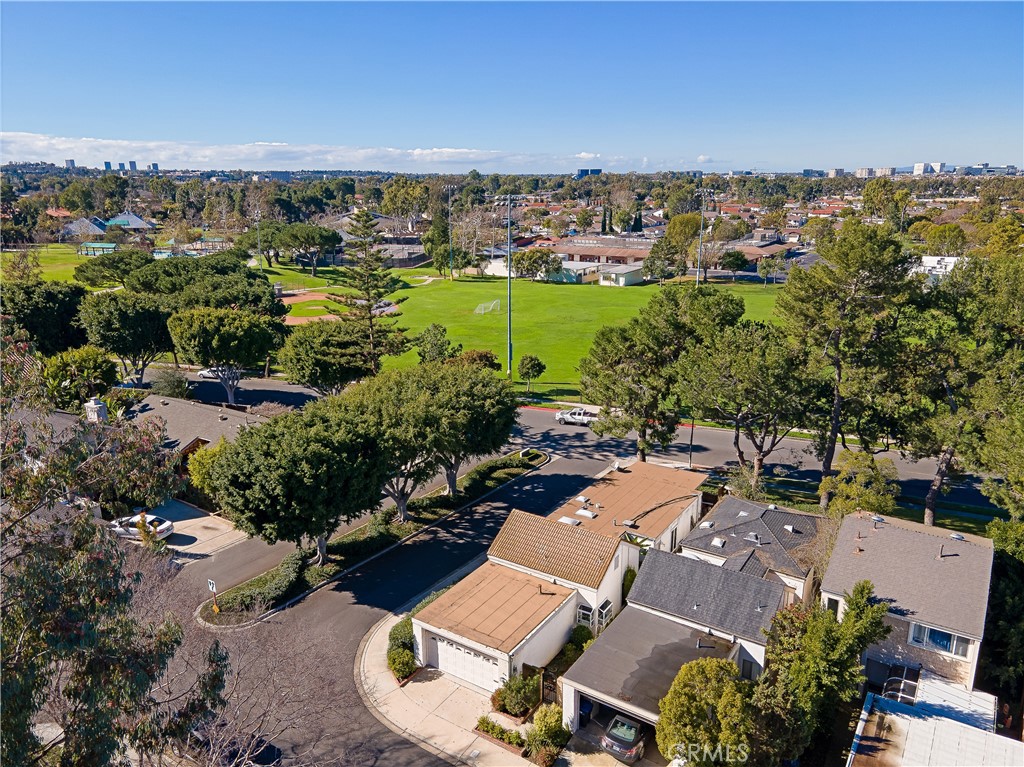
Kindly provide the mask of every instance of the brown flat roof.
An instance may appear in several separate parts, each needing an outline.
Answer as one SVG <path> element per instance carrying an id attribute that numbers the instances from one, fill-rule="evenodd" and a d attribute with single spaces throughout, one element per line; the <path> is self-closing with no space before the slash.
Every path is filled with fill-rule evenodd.
<path id="1" fill-rule="evenodd" d="M 705 474 L 638 461 L 618 471 L 613 470 L 583 490 L 552 513 L 551 518 L 570 517 L 580 522 L 579 527 L 607 537 L 619 538 L 623 532 L 653 539 L 665 532 L 671 524 L 693 501 L 698 487 L 708 478 Z M 588 510 L 597 516 L 592 519 L 575 513 L 583 507 L 577 496 L 588 498 Z M 623 520 L 633 519 L 637 525 L 628 529 L 622 526 Z M 689 531 L 680 531 L 680 539 Z"/>
<path id="2" fill-rule="evenodd" d="M 508 654 L 575 592 L 571 589 L 548 582 L 534 576 L 491 562 L 486 562 L 417 614 L 415 620 L 468 639 Z"/>

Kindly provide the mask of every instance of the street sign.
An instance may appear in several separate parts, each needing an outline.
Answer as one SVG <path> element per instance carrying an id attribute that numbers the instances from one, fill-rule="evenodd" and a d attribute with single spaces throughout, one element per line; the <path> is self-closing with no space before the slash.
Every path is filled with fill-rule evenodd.
<path id="1" fill-rule="evenodd" d="M 216 593 L 217 590 L 216 587 L 215 581 L 211 579 L 208 579 L 208 587 L 210 592 Z"/>

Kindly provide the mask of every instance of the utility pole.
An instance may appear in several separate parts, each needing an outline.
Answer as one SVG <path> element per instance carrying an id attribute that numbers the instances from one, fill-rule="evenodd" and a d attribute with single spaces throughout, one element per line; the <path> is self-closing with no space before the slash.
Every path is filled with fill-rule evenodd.
<path id="1" fill-rule="evenodd" d="M 705 205 L 708 198 L 714 201 L 714 190 L 702 187 L 697 190 L 697 194 L 701 199 L 701 207 L 700 211 L 701 215 L 700 223 L 696 281 L 696 285 L 700 285 L 701 266 L 703 242 Z M 692 442 L 691 444 L 691 454 L 692 452 Z M 691 439 L 692 437 L 692 429 L 691 431 Z"/>
<path id="2" fill-rule="evenodd" d="M 512 378 L 512 361 L 513 357 L 512 334 L 512 307 L 511 302 L 512 270 L 512 249 L 511 229 L 512 219 L 512 195 L 510 191 L 507 200 L 507 301 L 507 376 L 510 382 Z"/>

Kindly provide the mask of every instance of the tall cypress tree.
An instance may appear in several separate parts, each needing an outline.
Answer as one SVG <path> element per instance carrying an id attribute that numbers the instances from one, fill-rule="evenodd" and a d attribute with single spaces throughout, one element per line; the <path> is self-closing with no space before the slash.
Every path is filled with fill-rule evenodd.
<path id="1" fill-rule="evenodd" d="M 383 315 L 378 303 L 402 287 L 402 281 L 385 266 L 387 258 L 386 252 L 377 247 L 382 240 L 376 229 L 377 223 L 370 212 L 364 209 L 353 216 L 348 231 L 352 239 L 346 253 L 355 263 L 340 270 L 340 282 L 355 293 L 338 299 L 349 307 L 344 317 L 362 326 L 367 366 L 375 375 L 379 370 L 381 356 L 400 354 L 406 349 L 404 329 L 397 327 L 396 312 Z M 393 301 L 399 304 L 404 298 Z"/>

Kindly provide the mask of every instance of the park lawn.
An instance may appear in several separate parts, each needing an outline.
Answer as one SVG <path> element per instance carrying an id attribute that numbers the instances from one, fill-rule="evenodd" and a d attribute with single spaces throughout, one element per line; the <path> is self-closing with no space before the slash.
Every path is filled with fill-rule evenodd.
<path id="1" fill-rule="evenodd" d="M 593 285 L 572 285 L 517 280 L 512 283 L 513 366 L 523 354 L 535 354 L 547 365 L 547 371 L 533 386 L 533 390 L 548 398 L 579 398 L 578 362 L 587 353 L 597 329 L 604 325 L 626 323 L 660 289 L 656 284 L 618 288 Z M 465 349 L 489 349 L 504 363 L 507 358 L 506 335 L 506 280 L 499 278 L 462 278 L 453 282 L 440 280 L 398 291 L 395 296 L 405 297 L 398 324 L 414 335 L 433 323 L 445 325 L 450 341 L 462 344 Z M 747 318 L 770 320 L 777 288 L 724 281 L 719 287 L 739 293 L 748 305 Z M 413 349 L 388 364 L 400 367 L 414 365 L 419 359 Z M 496 300 L 501 303 L 498 311 L 482 314 L 473 312 L 479 306 Z M 520 381 L 514 370 L 514 381 Z"/>
<path id="2" fill-rule="evenodd" d="M 328 315 L 331 313 L 330 309 L 338 310 L 344 307 L 321 299 L 314 299 L 312 300 L 299 302 L 295 303 L 290 306 L 289 316 L 302 317 L 318 317 Z"/>
<path id="3" fill-rule="evenodd" d="M 38 247 L 43 280 L 73 282 L 73 273 L 76 266 L 85 262 L 88 257 L 77 255 L 76 246 L 63 244 L 49 244 Z M 10 254 L 6 253 L 0 254 L 0 269 Z"/>

